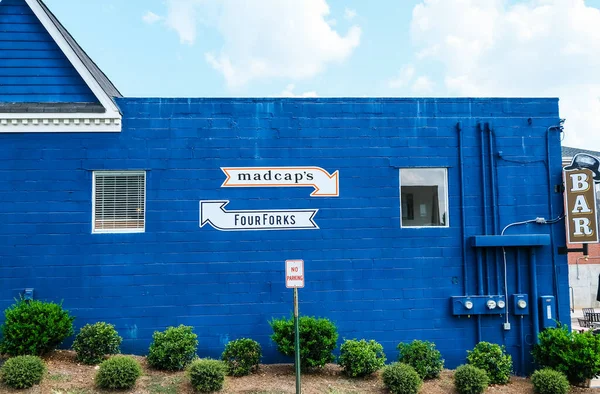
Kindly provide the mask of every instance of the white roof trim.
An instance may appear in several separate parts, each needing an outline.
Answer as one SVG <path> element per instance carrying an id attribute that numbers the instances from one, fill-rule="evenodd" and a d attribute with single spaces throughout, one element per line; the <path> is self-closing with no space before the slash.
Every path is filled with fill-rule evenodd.
<path id="1" fill-rule="evenodd" d="M 0 117 L 0 133 L 41 132 L 121 132 L 121 117 L 108 117 L 103 114 L 84 113 L 54 114 L 49 113 L 37 114 L 32 113 L 30 114 L 5 114 L 10 116 L 10 118 Z"/>
<path id="2" fill-rule="evenodd" d="M 106 93 L 51 20 L 36 0 L 25 0 L 28 5 L 90 89 L 105 109 L 106 113 L 42 113 L 38 114 L 32 113 L 0 113 L 0 132 L 25 132 L 40 131 L 44 132 L 57 131 L 75 132 L 80 131 L 103 131 L 120 132 L 122 116 L 114 101 Z M 82 123 L 92 118 L 92 127 L 64 127 L 69 124 L 74 125 L 73 122 L 64 123 L 69 120 L 78 120 Z M 44 120 L 48 120 L 52 127 L 48 127 Z M 55 129 L 56 121 L 61 130 Z M 38 124 L 34 127 L 31 126 L 37 120 Z"/>

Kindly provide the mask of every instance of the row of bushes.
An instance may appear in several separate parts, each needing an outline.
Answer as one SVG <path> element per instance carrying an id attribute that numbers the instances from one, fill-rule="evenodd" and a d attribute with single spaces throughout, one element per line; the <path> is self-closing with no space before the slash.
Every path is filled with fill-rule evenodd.
<path id="1" fill-rule="evenodd" d="M 58 305 L 35 301 L 30 303 L 20 302 L 6 312 L 10 317 L 2 328 L 3 333 L 8 333 L 0 346 L 4 352 L 13 355 L 29 351 L 35 354 L 43 354 L 51 349 L 50 343 L 57 345 L 65 339 L 59 336 L 72 332 L 72 318 Z M 194 386 L 210 385 L 214 390 L 223 380 L 225 372 L 238 376 L 247 374 L 256 369 L 261 357 L 260 345 L 251 339 L 242 339 L 228 343 L 222 356 L 226 364 L 211 360 L 197 361 L 190 368 L 190 377 Z M 190 326 L 169 327 L 165 332 L 154 332 L 147 359 L 150 366 L 165 370 L 182 370 L 196 357 L 198 341 Z M 301 339 L 301 362 L 305 369 L 321 367 L 335 358 L 332 353 L 336 346 L 338 336 L 336 326 L 328 320 L 302 317 L 300 321 Z M 73 346 L 78 361 L 89 364 L 97 364 L 105 355 L 118 353 L 122 339 L 112 325 L 103 323 L 84 326 L 75 339 Z M 358 340 L 347 340 L 342 344 L 339 363 L 349 376 L 358 377 L 370 374 L 382 368 L 386 360 L 382 345 L 374 341 Z M 443 359 L 433 344 L 428 342 L 415 341 L 410 344 L 401 343 L 398 347 L 399 352 L 400 370 L 412 370 L 420 383 L 423 379 L 438 377 L 443 367 Z M 114 357 L 102 363 L 95 380 L 101 388 L 125 388 L 133 386 L 141 371 L 136 361 L 126 357 Z M 271 321 L 273 332 L 272 338 L 282 353 L 292 356 L 294 352 L 293 320 L 284 318 Z M 17 359 L 8 365 L 15 365 L 14 369 L 8 368 L 3 374 L 3 382 L 15 388 L 34 385 L 42 377 L 16 374 L 20 379 L 13 379 L 11 371 L 17 371 L 26 362 L 32 363 L 31 358 Z M 24 319 L 29 319 L 33 310 L 38 318 L 33 332 L 27 332 L 27 328 L 31 328 Z M 52 315 L 55 324 L 46 324 L 40 315 Z M 395 366 L 390 366 L 385 373 L 385 377 L 397 375 Z M 387 383 L 394 391 L 394 379 L 386 378 Z M 42 313 L 45 305 L 51 313 Z M 20 332 L 13 330 L 14 326 L 20 327 Z M 52 330 L 58 326 L 61 330 Z M 29 342 L 23 341 L 26 336 Z"/>
<path id="2" fill-rule="evenodd" d="M 58 346 L 65 338 L 73 333 L 73 319 L 60 305 L 38 301 L 19 301 L 5 311 L 5 323 L 1 328 L 0 353 L 12 355 L 43 355 Z M 548 367 L 566 375 L 570 383 L 578 384 L 600 373 L 600 340 L 590 333 L 572 333 L 565 327 L 543 331 L 533 352 L 534 359 L 541 367 Z M 156 369 L 171 370 L 182 370 L 195 359 L 198 341 L 191 327 L 181 326 L 154 333 L 148 356 L 148 364 Z M 333 352 L 336 347 L 338 336 L 336 326 L 327 319 L 300 317 L 301 364 L 304 369 L 319 368 L 334 360 Z M 74 341 L 73 348 L 77 353 L 77 359 L 83 363 L 96 364 L 103 360 L 105 355 L 118 353 L 122 339 L 111 324 L 97 323 L 82 328 Z M 347 340 L 342 344 L 338 362 L 349 376 L 358 377 L 370 374 L 382 368 L 386 360 L 382 345 L 374 341 L 358 340 Z M 467 353 L 468 366 L 483 370 L 490 384 L 503 384 L 508 382 L 512 368 L 512 360 L 500 346 L 483 342 Z M 398 347 L 399 352 L 398 361 L 412 367 L 421 380 L 438 377 L 444 361 L 433 343 L 418 341 L 407 344 L 401 343 Z M 222 356 L 227 373 L 237 376 L 245 375 L 256 369 L 261 357 L 260 345 L 248 338 L 228 343 Z M 294 338 L 293 319 L 282 318 L 270 321 L 273 332 L 271 338 L 277 345 L 278 350 L 285 355 L 294 356 Z M 488 386 L 486 382 L 476 379 L 478 373 L 471 368 L 464 368 L 470 381 L 475 378 L 480 386 Z M 387 371 L 406 370 L 404 366 L 390 367 Z M 396 371 L 387 374 L 396 375 Z"/>
<path id="3" fill-rule="evenodd" d="M 333 353 L 337 345 L 338 335 L 336 326 L 329 319 L 304 316 L 299 318 L 300 359 L 301 369 L 306 370 L 320 368 L 326 364 L 335 361 Z M 386 359 L 382 345 L 372 340 L 345 340 L 340 347 L 340 355 L 338 362 L 348 376 L 355 377 L 365 376 L 377 371 L 384 366 Z M 422 379 L 438 377 L 444 365 L 444 361 L 432 342 L 414 341 L 410 344 L 400 343 L 397 348 L 399 352 L 398 361 L 412 365 Z M 279 352 L 290 357 L 294 357 L 294 332 L 293 319 L 280 318 L 271 320 L 270 324 L 273 330 L 271 338 L 276 345 Z"/>
<path id="4" fill-rule="evenodd" d="M 137 360 L 129 356 L 117 355 L 106 360 L 101 363 L 95 377 L 95 383 L 99 388 L 114 390 L 130 389 L 134 387 L 138 379 L 142 374 L 142 368 Z M 0 370 L 0 380 L 6 385 L 15 389 L 25 389 L 40 383 L 46 371 L 46 367 L 42 359 L 37 356 L 17 356 L 7 360 Z M 226 371 L 225 363 L 217 360 L 203 359 L 197 359 L 190 364 L 187 370 L 192 386 L 197 390 L 203 392 L 217 391 L 222 388 Z"/>
<path id="5" fill-rule="evenodd" d="M 0 354 L 15 356 L 25 355 L 42 356 L 53 350 L 74 333 L 73 328 L 74 318 L 58 304 L 48 302 L 20 300 L 5 311 L 5 322 L 0 328 Z M 195 358 L 198 345 L 197 335 L 193 333 L 192 327 L 182 325 L 178 327 L 170 327 L 162 332 L 155 332 L 149 349 L 148 362 L 152 367 L 169 371 L 182 370 Z M 76 336 L 72 347 L 75 351 L 77 361 L 91 365 L 100 363 L 106 355 L 117 354 L 122 340 L 112 324 L 100 322 L 85 325 Z M 252 358 L 257 366 L 260 359 L 260 346 L 256 342 L 249 340 L 241 340 L 228 344 L 222 358 L 228 358 L 243 350 L 253 354 Z M 232 374 L 240 374 L 246 366 L 233 364 Z"/>
<path id="6" fill-rule="evenodd" d="M 468 364 L 459 366 L 454 372 L 454 385 L 458 394 L 483 394 L 491 383 L 498 384 L 508 383 L 512 366 L 512 361 L 509 355 L 505 354 L 504 349 L 498 345 L 480 341 L 469 354 L 467 359 Z M 382 376 L 385 386 L 394 394 L 417 394 L 423 383 L 423 376 L 411 365 L 399 362 L 391 364 L 383 369 Z M 566 376 L 561 372 L 548 368 L 544 368 L 533 373 L 531 377 L 531 381 L 536 394 L 568 394 L 570 386 Z"/>
<path id="7" fill-rule="evenodd" d="M 96 385 L 100 388 L 107 389 L 130 389 L 134 387 L 142 372 L 141 366 L 134 358 L 126 356 L 115 356 L 101 363 L 95 378 Z M 20 389 L 28 388 L 41 382 L 46 369 L 45 364 L 38 356 L 17 356 L 8 360 L 0 370 L 0 380 L 11 388 Z M 222 389 L 227 368 L 223 361 L 204 359 L 193 360 L 187 370 L 190 382 L 195 389 L 202 392 L 210 392 Z M 423 379 L 412 366 L 404 363 L 393 363 L 383 369 L 382 376 L 384 384 L 394 394 L 417 394 L 422 386 Z M 485 391 L 490 381 L 486 371 L 471 365 L 464 365 L 457 368 L 454 377 L 455 386 L 458 394 L 480 394 Z M 531 378 L 535 394 L 568 394 L 569 384 L 563 373 L 549 369 L 544 369 L 535 372 Z"/>
<path id="8" fill-rule="evenodd" d="M 394 394 L 418 394 L 424 379 L 438 378 L 444 363 L 441 356 L 431 342 L 414 341 L 409 344 L 401 343 L 398 347 L 400 351 L 399 362 L 385 367 L 382 373 L 383 381 L 387 388 Z M 479 342 L 472 351 L 468 351 L 467 364 L 457 367 L 454 377 L 455 388 L 459 394 L 482 394 L 490 383 L 499 384 L 504 384 L 509 381 L 512 368 L 512 360 L 510 355 L 506 354 L 504 348 L 498 345 L 485 342 Z"/>

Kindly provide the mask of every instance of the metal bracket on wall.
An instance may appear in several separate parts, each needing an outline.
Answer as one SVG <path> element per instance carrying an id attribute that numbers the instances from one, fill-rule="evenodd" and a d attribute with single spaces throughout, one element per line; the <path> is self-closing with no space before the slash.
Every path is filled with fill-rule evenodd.
<path id="1" fill-rule="evenodd" d="M 564 255 L 570 253 L 583 253 L 584 257 L 589 255 L 588 250 L 588 244 L 583 244 L 583 248 L 569 248 L 565 246 L 566 247 L 558 247 L 558 254 L 560 255 Z"/>

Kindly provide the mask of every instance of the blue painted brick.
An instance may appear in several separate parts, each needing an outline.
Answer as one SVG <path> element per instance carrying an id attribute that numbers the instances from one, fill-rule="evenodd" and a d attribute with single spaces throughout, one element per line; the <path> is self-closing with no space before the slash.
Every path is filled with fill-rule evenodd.
<path id="1" fill-rule="evenodd" d="M 3 257 L 0 307 L 7 307 L 25 287 L 35 287 L 38 298 L 60 301 L 77 316 L 76 325 L 102 320 L 116 324 L 124 338 L 123 351 L 145 354 L 153 331 L 181 323 L 192 325 L 201 339 L 200 356 L 218 356 L 227 340 L 243 337 L 257 338 L 265 350 L 265 362 L 285 361 L 270 342 L 268 320 L 291 313 L 291 291 L 284 288 L 284 259 L 304 258 L 307 284 L 300 292 L 300 312 L 334 319 L 342 337 L 376 338 L 393 355 L 398 342 L 419 339 L 435 341 L 450 368 L 464 362 L 466 351 L 475 345 L 476 320 L 451 316 L 449 297 L 476 293 L 476 254 L 462 237 L 457 122 L 462 123 L 465 183 L 465 238 L 492 231 L 490 184 L 486 186 L 488 211 L 483 211 L 479 121 L 493 124 L 494 145 L 503 155 L 497 158 L 498 227 L 517 221 L 549 215 L 546 166 L 549 161 L 553 183 L 560 183 L 560 140 L 551 136 L 551 158 L 546 157 L 546 128 L 558 121 L 556 99 L 191 99 L 135 98 L 117 100 L 124 116 L 121 134 L 87 135 L 41 134 L 32 140 L 29 135 L 0 135 L 0 253 Z M 137 234 L 91 234 L 92 171 L 104 169 L 147 169 L 146 233 Z M 450 228 L 400 228 L 399 167 L 448 167 Z M 219 232 L 209 227 L 199 228 L 198 200 L 231 200 L 227 209 L 320 209 L 315 218 L 321 229 L 312 231 L 246 232 Z M 310 198 L 311 188 L 221 188 L 224 178 L 221 166 L 307 166 L 320 166 L 330 172 L 340 170 L 340 198 Z M 506 335 L 500 328 L 501 318 L 483 317 L 483 340 L 505 344 L 516 360 L 521 343 L 515 330 Z M 552 294 L 552 260 L 550 247 L 538 249 L 538 294 Z M 520 252 L 521 288 L 509 277 L 509 293 L 530 292 L 527 253 Z M 567 275 L 559 276 L 560 319 L 569 322 Z M 484 278 L 485 291 L 497 291 L 496 264 L 492 253 L 483 259 L 490 286 Z M 550 233 L 550 228 L 531 226 L 510 229 L 516 233 Z M 564 230 L 557 226 L 553 231 L 555 245 L 564 242 Z M 559 194 L 551 197 L 555 215 L 563 209 Z M 43 51 L 50 50 L 44 40 L 29 40 Z M 463 256 L 467 261 L 468 288 L 464 289 Z M 565 257 L 555 257 L 559 271 L 566 268 Z M 4 0 L 0 8 L 5 7 L 21 0 Z M 531 321 L 523 321 L 527 334 L 531 332 Z M 484 167 L 489 181 L 487 146 Z M 510 263 L 509 275 L 515 275 L 515 264 Z M 65 81 L 74 76 L 61 71 Z M 489 227 L 483 228 L 484 215 Z"/>
<path id="2" fill-rule="evenodd" d="M 24 0 L 6 0 L 0 3 L 0 24 L 2 28 L 0 35 L 0 96 L 0 102 L 97 102 L 96 97 L 70 64 L 65 56 L 28 6 Z"/>

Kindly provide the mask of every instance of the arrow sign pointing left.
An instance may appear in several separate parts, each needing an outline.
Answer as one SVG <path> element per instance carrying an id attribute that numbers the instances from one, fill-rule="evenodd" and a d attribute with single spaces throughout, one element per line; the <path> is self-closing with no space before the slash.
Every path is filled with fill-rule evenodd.
<path id="1" fill-rule="evenodd" d="M 315 229 L 319 228 L 313 219 L 319 209 L 309 210 L 237 210 L 226 211 L 225 206 L 230 202 L 227 200 L 209 201 L 200 201 L 200 227 L 204 227 L 207 223 L 219 231 L 241 231 L 264 230 L 294 230 Z"/>

